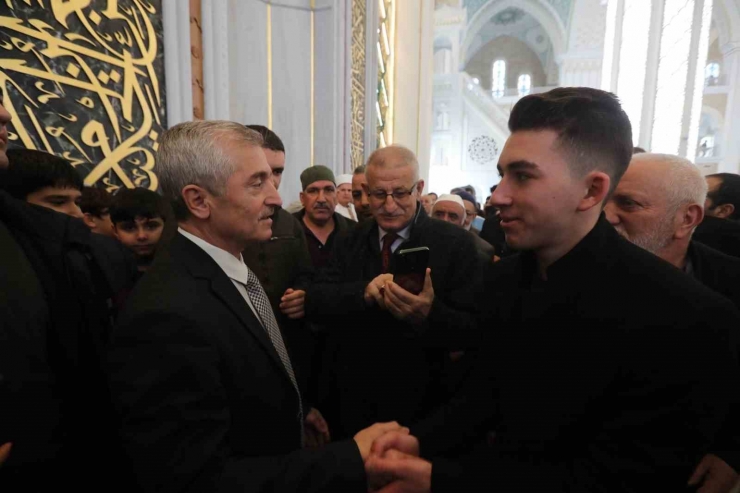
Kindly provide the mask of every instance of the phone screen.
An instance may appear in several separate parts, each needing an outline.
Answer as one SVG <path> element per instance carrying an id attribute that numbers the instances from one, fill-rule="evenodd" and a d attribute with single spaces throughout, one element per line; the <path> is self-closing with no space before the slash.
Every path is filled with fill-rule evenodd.
<path id="1" fill-rule="evenodd" d="M 399 251 L 394 270 L 394 282 L 406 290 L 414 294 L 419 294 L 422 290 L 424 285 L 426 269 L 428 267 L 429 251 L 429 247 L 418 247 Z"/>

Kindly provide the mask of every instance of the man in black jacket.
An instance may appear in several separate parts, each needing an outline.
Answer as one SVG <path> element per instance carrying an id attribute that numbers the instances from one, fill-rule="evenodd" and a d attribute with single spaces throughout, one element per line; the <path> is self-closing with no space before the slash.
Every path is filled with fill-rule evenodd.
<path id="1" fill-rule="evenodd" d="M 7 491 L 39 492 L 52 490 L 60 484 L 73 484 L 81 492 L 97 491 L 119 461 L 110 427 L 105 388 L 100 358 L 110 326 L 110 304 L 117 273 L 106 261 L 109 252 L 79 219 L 15 199 L 3 191 L 0 196 L 0 308 L 0 444 L 12 443 L 11 449 L 0 470 L 0 489 Z M 0 102 L 0 169 L 6 166 L 7 123 L 11 118 Z M 118 475 L 117 487 L 125 488 L 127 478 Z M 80 464 L 85 464 L 85 474 L 80 474 Z"/>
<path id="2" fill-rule="evenodd" d="M 483 320 L 493 327 L 474 375 L 455 402 L 434 418 L 411 428 L 419 439 L 392 435 L 377 442 L 367 470 L 396 476 L 395 491 L 468 491 L 497 490 L 511 492 L 681 491 L 695 466 L 708 451 L 723 457 L 719 433 L 737 396 L 740 373 L 734 348 L 740 316 L 732 304 L 657 257 L 621 238 L 602 214 L 603 205 L 629 164 L 633 148 L 630 123 L 614 95 L 590 88 L 561 88 L 521 99 L 514 108 L 508 124 L 512 133 L 498 161 L 502 180 L 491 198 L 500 211 L 507 242 L 522 253 L 492 265 L 486 289 L 489 298 Z M 403 456 L 420 452 L 432 462 Z"/>
<path id="3" fill-rule="evenodd" d="M 448 390 L 445 377 L 450 369 L 450 352 L 474 345 L 475 331 L 470 315 L 476 308 L 475 297 L 479 290 L 480 261 L 470 235 L 460 228 L 428 217 L 418 201 L 425 182 L 418 177 L 418 164 L 412 152 L 399 146 L 391 146 L 372 153 L 367 164 L 365 189 L 375 219 L 358 224 L 337 247 L 329 267 L 306 289 L 306 318 L 327 326 L 327 351 L 332 357 L 327 399 L 320 405 L 336 436 L 350 436 L 369 424 L 393 416 L 399 423 L 419 419 L 446 400 Z M 392 280 L 400 250 L 428 246 L 431 274 L 427 271 L 423 290 L 416 296 Z"/>
<path id="4" fill-rule="evenodd" d="M 733 257 L 740 257 L 740 176 L 728 173 L 720 173 L 706 176 L 708 191 L 705 205 L 705 219 L 696 229 L 694 236 L 700 242 Z"/>
<path id="5" fill-rule="evenodd" d="M 180 226 L 166 258 L 158 260 L 133 291 L 111 341 L 108 362 L 110 390 L 120 419 L 120 434 L 138 483 L 138 491 L 181 492 L 307 491 L 366 491 L 363 461 L 374 438 L 386 430 L 400 428 L 394 424 L 376 425 L 355 435 L 355 439 L 331 444 L 319 450 L 301 449 L 304 408 L 293 366 L 269 301 L 255 274 L 244 264 L 241 252 L 251 240 L 264 241 L 270 238 L 274 208 L 281 204 L 257 133 L 239 124 L 221 121 L 199 121 L 180 124 L 167 130 L 160 138 L 157 160 L 161 185 L 166 198 L 171 201 Z"/>
<path id="6" fill-rule="evenodd" d="M 728 256 L 693 239 L 692 235 L 699 224 L 706 220 L 704 206 L 707 193 L 707 183 L 698 170 L 690 161 L 677 156 L 661 154 L 641 153 L 635 155 L 605 208 L 606 217 L 619 233 L 633 243 L 660 257 L 691 276 L 706 286 L 730 299 L 740 308 L 740 259 Z"/>

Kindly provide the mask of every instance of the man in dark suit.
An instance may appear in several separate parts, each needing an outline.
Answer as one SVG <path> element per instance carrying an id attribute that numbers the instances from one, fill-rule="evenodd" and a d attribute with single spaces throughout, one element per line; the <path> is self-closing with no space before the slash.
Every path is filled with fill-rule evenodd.
<path id="1" fill-rule="evenodd" d="M 721 173 L 707 176 L 708 194 L 704 205 L 705 213 L 705 219 L 696 229 L 694 238 L 704 244 L 733 257 L 740 257 L 740 176 L 728 173 Z"/>
<path id="2" fill-rule="evenodd" d="M 365 189 L 375 219 L 358 224 L 336 248 L 330 265 L 306 291 L 306 315 L 309 320 L 325 325 L 327 329 L 327 352 L 333 359 L 328 367 L 329 375 L 325 381 L 327 393 L 321 405 L 335 436 L 350 436 L 367 425 L 390 416 L 401 422 L 419 419 L 446 400 L 452 362 L 448 354 L 469 344 L 474 345 L 475 329 L 472 323 L 481 265 L 474 244 L 466 231 L 450 224 L 429 219 L 418 201 L 425 182 L 419 178 L 416 158 L 412 152 L 400 146 L 391 146 L 372 153 L 367 164 Z M 423 290 L 418 294 L 413 294 L 394 281 L 393 273 L 401 250 L 428 246 L 431 275 L 427 269 Z"/>
<path id="3" fill-rule="evenodd" d="M 120 422 L 120 434 L 141 491 L 191 492 L 298 491 L 364 491 L 366 487 L 363 460 L 373 439 L 386 430 L 399 428 L 395 423 L 376 425 L 355 435 L 355 440 L 335 443 L 318 450 L 301 450 L 304 409 L 293 367 L 269 301 L 256 276 L 245 266 L 241 253 L 250 240 L 268 240 L 271 235 L 272 213 L 281 204 L 257 133 L 233 122 L 199 121 L 176 125 L 161 136 L 157 159 L 160 179 L 165 196 L 172 202 L 180 227 L 167 256 L 159 259 L 134 290 L 112 338 L 108 359 L 109 384 Z"/>
<path id="4" fill-rule="evenodd" d="M 734 345 L 740 317 L 734 305 L 659 258 L 621 238 L 602 214 L 603 205 L 626 169 L 633 153 L 630 121 L 613 95 L 591 88 L 562 88 L 520 99 L 512 111 L 509 123 L 511 133 L 497 164 L 503 178 L 490 200 L 499 208 L 507 243 L 523 253 L 492 264 L 486 290 L 488 298 L 483 317 L 492 328 L 474 375 L 454 403 L 433 419 L 410 428 L 419 438 L 392 435 L 380 438 L 367 465 L 369 472 L 391 474 L 398 479 L 386 491 L 454 491 L 643 492 L 684 490 L 695 465 L 710 451 L 721 457 L 719 433 L 737 397 L 740 374 Z M 432 461 L 410 457 L 420 452 Z"/>

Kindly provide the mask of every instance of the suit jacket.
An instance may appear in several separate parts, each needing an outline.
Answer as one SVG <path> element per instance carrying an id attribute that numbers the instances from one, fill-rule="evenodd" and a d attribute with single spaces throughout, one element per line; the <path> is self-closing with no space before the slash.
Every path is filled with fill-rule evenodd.
<path id="1" fill-rule="evenodd" d="M 423 455 L 449 457 L 435 460 L 432 485 L 434 492 L 478 490 L 592 492 L 682 491 L 694 467 L 707 452 L 717 450 L 719 432 L 736 401 L 740 374 L 735 350 L 740 314 L 728 301 L 660 259 L 621 238 L 604 217 L 576 247 L 547 269 L 547 282 L 539 279 L 533 254 L 525 253 L 494 263 L 488 274 L 485 322 L 493 328 L 475 373 L 457 399 L 445 411 L 410 430 L 419 435 Z M 474 449 L 473 443 L 481 444 L 470 457 L 460 458 Z"/>
<path id="2" fill-rule="evenodd" d="M 703 220 L 696 229 L 692 238 L 701 243 L 733 257 L 740 257 L 740 221 L 718 218 L 710 216 L 705 216 Z"/>
<path id="3" fill-rule="evenodd" d="M 296 392 L 267 334 L 232 282 L 207 253 L 179 233 L 171 244 L 168 256 L 155 264 L 134 290 L 114 332 L 109 353 L 109 384 L 120 421 L 121 437 L 141 490 L 162 492 L 327 491 L 364 491 L 366 487 L 362 460 L 354 442 L 334 443 L 320 450 L 300 450 L 301 437 Z"/>
<path id="4" fill-rule="evenodd" d="M 424 246 L 430 247 L 429 265 L 436 298 L 428 319 L 420 327 L 398 320 L 376 306 L 367 307 L 363 298 L 366 285 L 381 273 L 381 261 L 378 224 L 373 220 L 361 223 L 346 236 L 342 244 L 337 245 L 332 263 L 306 291 L 306 315 L 309 319 L 325 325 L 328 331 L 326 353 L 331 359 L 325 362 L 324 397 L 321 408 L 336 436 L 349 436 L 374 422 L 396 420 L 404 424 L 419 419 L 447 399 L 447 390 L 444 377 L 450 368 L 449 352 L 477 345 L 477 329 L 472 314 L 476 309 L 476 294 L 480 293 L 481 264 L 469 232 L 451 224 L 429 218 L 420 206 L 409 239 L 395 250 Z M 395 264 L 395 254 L 391 259 L 391 273 Z"/>

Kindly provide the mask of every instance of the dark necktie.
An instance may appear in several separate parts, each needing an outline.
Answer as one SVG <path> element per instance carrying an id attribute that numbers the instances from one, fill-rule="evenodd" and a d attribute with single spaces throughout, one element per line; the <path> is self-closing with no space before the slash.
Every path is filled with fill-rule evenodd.
<path id="1" fill-rule="evenodd" d="M 390 260 L 392 253 L 391 248 L 393 244 L 399 237 L 396 233 L 387 233 L 383 238 L 383 245 L 381 253 L 382 265 L 382 273 L 388 273 L 390 265 Z"/>
<path id="2" fill-rule="evenodd" d="M 248 269 L 248 276 L 246 288 L 250 300 L 254 306 L 258 314 L 263 326 L 283 364 L 288 375 L 298 395 L 299 410 L 298 416 L 301 427 L 301 437 L 303 437 L 303 419 L 304 415 L 301 397 L 294 371 L 272 308 L 266 295 L 257 277 L 252 271 Z"/>

